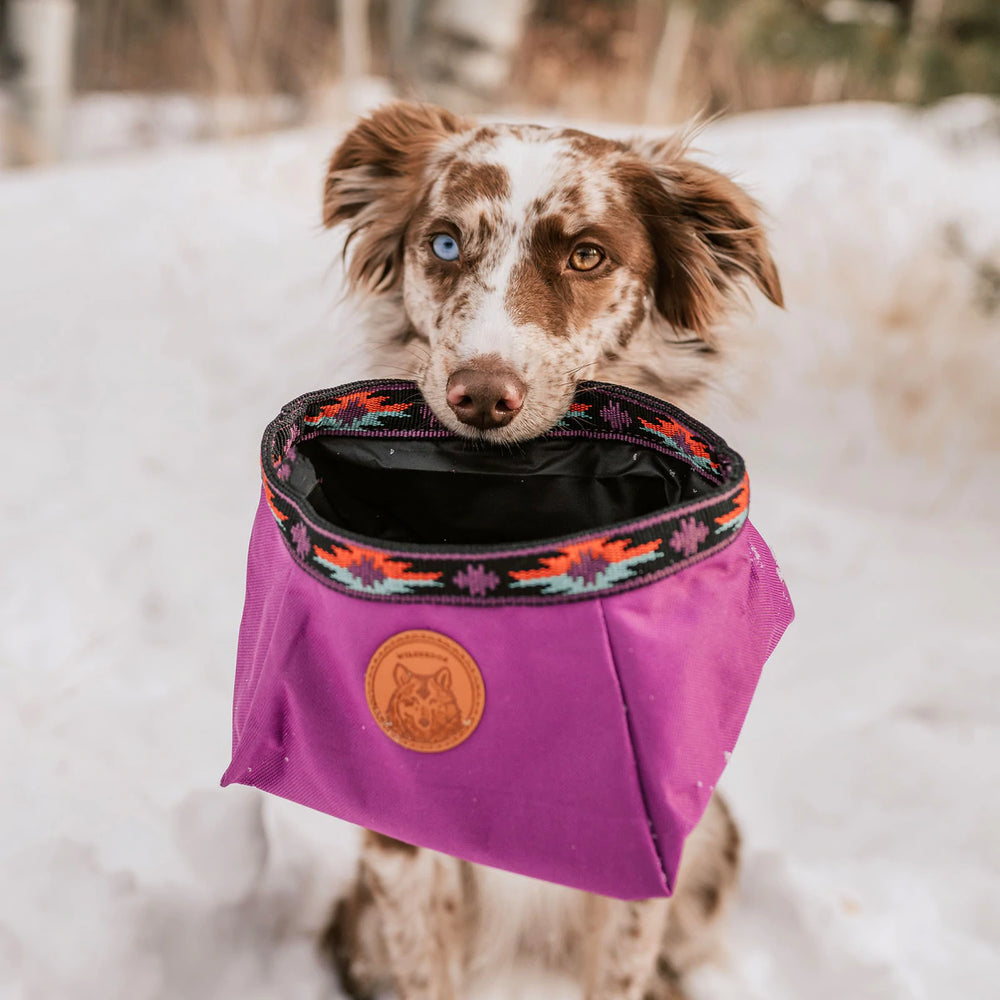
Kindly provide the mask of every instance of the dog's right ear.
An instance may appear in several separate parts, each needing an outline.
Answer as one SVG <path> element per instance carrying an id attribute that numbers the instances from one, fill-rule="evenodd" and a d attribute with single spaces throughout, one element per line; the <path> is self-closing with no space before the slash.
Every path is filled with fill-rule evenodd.
<path id="1" fill-rule="evenodd" d="M 323 203 L 323 223 L 328 228 L 343 222 L 351 223 L 344 250 L 353 245 L 347 276 L 354 287 L 371 292 L 383 292 L 395 287 L 401 282 L 403 245 L 406 227 L 429 182 L 427 169 L 436 148 L 448 137 L 471 127 L 469 122 L 436 106 L 397 102 L 379 108 L 353 128 L 332 155 L 325 181 Z"/>

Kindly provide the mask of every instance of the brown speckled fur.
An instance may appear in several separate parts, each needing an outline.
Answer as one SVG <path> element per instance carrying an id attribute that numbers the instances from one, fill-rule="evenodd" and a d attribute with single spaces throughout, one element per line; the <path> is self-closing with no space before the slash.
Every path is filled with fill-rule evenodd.
<path id="1" fill-rule="evenodd" d="M 592 377 L 627 384 L 697 412 L 722 383 L 729 339 L 719 325 L 745 279 L 780 306 L 781 287 L 753 201 L 727 177 L 690 159 L 682 141 L 623 143 L 567 129 L 496 125 L 480 128 L 441 109 L 398 103 L 375 111 L 348 134 L 331 158 L 324 194 L 324 222 L 348 227 L 348 279 L 371 310 L 367 337 L 389 372 L 414 376 L 433 410 L 455 433 L 500 443 L 530 438 L 550 428 L 566 409 L 577 381 Z M 372 833 L 366 834 L 355 890 L 338 903 L 325 941 L 346 992 L 361 1000 L 392 984 L 403 1000 L 459 1000 L 470 981 L 530 957 L 578 978 L 584 1000 L 682 1000 L 685 973 L 710 956 L 736 882 L 739 863 L 739 832 L 718 794 L 686 844 L 673 897 L 626 903 L 471 865 Z M 528 388 L 522 411 L 504 427 L 480 429 L 460 423 L 445 402 L 446 384 L 453 371 L 486 363 L 510 368 Z M 603 258 L 592 271 L 574 270 L 567 261 L 580 244 L 599 247 Z M 444 233 L 462 249 L 457 261 L 440 261 L 431 250 L 432 237 Z"/>

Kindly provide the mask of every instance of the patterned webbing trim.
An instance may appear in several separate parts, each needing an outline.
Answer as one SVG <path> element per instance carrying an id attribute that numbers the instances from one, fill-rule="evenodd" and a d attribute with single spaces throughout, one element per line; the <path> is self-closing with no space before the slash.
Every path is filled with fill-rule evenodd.
<path id="1" fill-rule="evenodd" d="M 413 382 L 366 380 L 335 389 L 307 394 L 286 405 L 264 433 L 261 456 L 265 497 L 289 549 L 298 562 L 325 585 L 355 596 L 380 600 L 482 605 L 561 603 L 631 589 L 677 571 L 727 546 L 739 533 L 748 515 L 749 485 L 742 458 L 713 433 L 672 405 L 625 387 L 592 381 L 580 384 L 569 412 L 543 437 L 621 440 L 671 455 L 691 465 L 715 487 L 697 500 L 599 531 L 513 546 L 388 546 L 383 542 L 349 532 L 320 519 L 288 482 L 298 443 L 321 434 L 391 438 L 454 436 L 433 415 Z"/>

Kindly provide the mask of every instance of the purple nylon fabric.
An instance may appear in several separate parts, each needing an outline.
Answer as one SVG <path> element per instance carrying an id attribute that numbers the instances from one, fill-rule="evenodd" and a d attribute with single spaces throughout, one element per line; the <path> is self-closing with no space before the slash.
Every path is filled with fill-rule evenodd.
<path id="1" fill-rule="evenodd" d="M 609 896 L 629 899 L 668 895 L 672 889 L 684 839 L 701 816 L 743 723 L 761 669 L 794 614 L 770 551 L 748 521 L 730 545 L 674 574 L 628 591 L 558 605 L 492 607 L 360 599 L 325 586 L 295 562 L 263 497 L 251 536 L 246 600 L 238 647 L 233 720 L 233 759 L 222 780 L 256 787 L 406 841 L 459 857 Z M 410 628 L 438 631 L 464 646 L 480 667 L 486 690 L 486 709 L 478 728 L 460 745 L 442 753 L 418 754 L 392 742 L 376 725 L 366 703 L 364 678 L 371 655 L 387 638 Z"/>

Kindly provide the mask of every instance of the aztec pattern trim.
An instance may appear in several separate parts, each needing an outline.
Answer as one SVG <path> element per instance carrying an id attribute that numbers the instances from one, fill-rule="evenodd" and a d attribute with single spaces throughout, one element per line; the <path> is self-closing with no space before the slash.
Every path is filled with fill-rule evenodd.
<path id="1" fill-rule="evenodd" d="M 336 389 L 306 394 L 286 405 L 264 433 L 261 456 L 264 496 L 292 556 L 314 577 L 333 589 L 366 599 L 475 605 L 552 604 L 603 596 L 651 583 L 722 550 L 738 536 L 748 514 L 749 484 L 742 458 L 710 430 L 668 403 L 622 386 L 593 382 L 581 382 L 569 411 L 545 437 L 622 440 L 680 458 L 715 486 L 697 500 L 598 531 L 515 546 L 392 545 L 346 531 L 321 519 L 288 483 L 298 443 L 321 434 L 391 438 L 450 438 L 455 436 L 437 421 L 413 382 L 380 380 L 353 383 Z"/>

